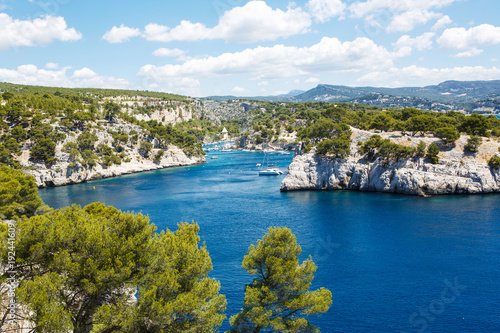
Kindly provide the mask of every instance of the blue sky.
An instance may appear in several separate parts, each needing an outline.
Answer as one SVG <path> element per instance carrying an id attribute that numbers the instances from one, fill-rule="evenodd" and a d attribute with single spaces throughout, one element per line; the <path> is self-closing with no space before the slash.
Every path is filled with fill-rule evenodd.
<path id="1" fill-rule="evenodd" d="M 424 86 L 448 80 L 485 80 L 500 79 L 500 28 L 499 24 L 500 2 L 491 0 L 302 0 L 293 2 L 278 0 L 257 1 L 236 0 L 182 1 L 158 0 L 129 1 L 125 0 L 0 0 L 0 81 L 50 86 L 122 88 L 171 92 L 191 96 L 230 95 L 250 96 L 280 94 L 295 89 L 308 90 L 320 83 L 356 86 Z"/>

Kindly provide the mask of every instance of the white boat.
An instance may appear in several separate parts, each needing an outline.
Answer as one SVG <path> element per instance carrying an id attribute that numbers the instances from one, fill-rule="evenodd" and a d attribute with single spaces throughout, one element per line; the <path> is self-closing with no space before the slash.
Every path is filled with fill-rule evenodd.
<path id="1" fill-rule="evenodd" d="M 269 164 L 269 158 L 267 153 L 265 153 L 264 162 L 260 165 L 264 165 L 264 163 L 265 161 L 266 169 L 262 170 L 259 171 L 259 176 L 269 176 L 280 175 L 284 173 L 276 166 L 278 165 L 273 165 Z"/>
<path id="2" fill-rule="evenodd" d="M 268 168 L 265 170 L 259 171 L 259 175 L 262 176 L 280 175 L 284 173 L 279 169 L 277 168 Z"/>

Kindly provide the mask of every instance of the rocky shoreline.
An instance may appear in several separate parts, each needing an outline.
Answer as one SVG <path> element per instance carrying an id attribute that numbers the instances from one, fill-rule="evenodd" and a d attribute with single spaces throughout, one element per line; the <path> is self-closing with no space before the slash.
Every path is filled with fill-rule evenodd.
<path id="1" fill-rule="evenodd" d="M 378 133 L 384 138 L 390 138 L 393 142 L 410 146 L 415 146 L 421 140 L 427 143 L 435 142 L 440 145 L 439 164 L 431 164 L 426 158 L 418 157 L 386 163 L 379 158 L 371 162 L 357 152 L 357 141 L 365 142 L 375 133 L 353 129 L 351 155 L 344 159 L 336 159 L 311 153 L 295 157 L 288 169 L 287 175 L 281 184 L 280 191 L 311 190 L 350 190 L 369 191 L 423 196 L 455 194 L 476 194 L 500 192 L 500 170 L 490 168 L 486 161 L 497 153 L 499 145 L 498 141 L 492 139 L 483 143 L 476 154 L 464 153 L 463 148 L 467 141 L 467 136 L 462 136 L 452 148 L 440 143 L 439 139 L 431 137 L 410 137 L 395 133 Z"/>
<path id="2" fill-rule="evenodd" d="M 35 165 L 31 168 L 22 169 L 25 173 L 34 176 L 38 188 L 68 185 L 80 183 L 91 180 L 113 177 L 129 174 L 182 166 L 187 166 L 200 164 L 206 162 L 205 157 L 201 157 L 187 156 L 181 149 L 173 148 L 167 151 L 159 163 L 147 159 L 137 160 L 107 167 L 99 164 L 93 167 L 85 166 L 77 163 L 75 167 L 70 167 L 70 163 L 61 158 L 58 160 L 62 161 L 47 169 L 44 165 Z"/>

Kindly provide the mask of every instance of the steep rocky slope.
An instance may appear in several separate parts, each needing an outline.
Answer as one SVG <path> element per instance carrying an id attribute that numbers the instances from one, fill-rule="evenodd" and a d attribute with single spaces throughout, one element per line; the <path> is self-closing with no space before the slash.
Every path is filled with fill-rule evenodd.
<path id="1" fill-rule="evenodd" d="M 50 166 L 30 159 L 30 147 L 26 146 L 21 149 L 22 154 L 19 159 L 22 168 L 25 173 L 33 175 L 39 187 L 56 186 L 78 183 L 90 180 L 110 177 L 139 172 L 171 167 L 197 164 L 205 162 L 205 156 L 188 156 L 183 150 L 169 144 L 167 148 L 160 148 L 157 140 L 147 135 L 142 127 L 119 120 L 113 123 L 99 120 L 93 130 L 98 139 L 94 145 L 103 144 L 110 147 L 113 142 L 112 132 L 122 132 L 132 137 L 132 133 L 138 133 L 136 142 L 129 141 L 121 147 L 121 163 L 108 165 L 101 163 L 91 166 L 84 163 L 80 157 L 73 159 L 69 153 L 64 151 L 64 147 L 69 143 L 76 143 L 81 131 L 69 131 L 65 140 L 57 144 L 55 153 L 56 163 Z M 151 142 L 152 146 L 151 150 L 147 153 L 141 150 L 140 145 L 141 141 Z M 155 156 L 159 151 L 163 151 L 162 157 L 155 160 Z"/>
<path id="2" fill-rule="evenodd" d="M 357 152 L 357 145 L 358 141 L 365 142 L 375 133 L 353 129 L 351 151 L 351 155 L 344 159 L 335 159 L 310 153 L 305 155 L 295 157 L 288 169 L 288 173 L 281 185 L 281 191 L 302 190 L 336 190 L 341 189 L 395 193 L 414 195 L 470 194 L 500 192 L 500 171 L 489 167 L 487 163 L 488 159 L 498 153 L 499 142 L 493 139 L 485 139 L 478 152 L 474 154 L 464 152 L 464 147 L 467 142 L 467 136 L 462 136 L 456 143 L 454 147 L 449 147 L 441 143 L 439 139 L 430 136 L 422 137 L 415 137 L 403 136 L 399 133 L 385 133 L 379 134 L 384 138 L 390 138 L 392 142 L 415 147 L 422 140 L 428 144 L 435 142 L 440 146 L 439 164 L 431 164 L 426 158 L 414 158 L 384 163 L 379 157 L 373 162 L 369 162 L 366 157 Z"/>

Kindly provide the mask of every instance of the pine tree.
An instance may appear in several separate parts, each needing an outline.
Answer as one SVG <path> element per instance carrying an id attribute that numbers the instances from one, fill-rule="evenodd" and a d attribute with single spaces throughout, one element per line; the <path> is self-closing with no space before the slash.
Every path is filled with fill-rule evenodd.
<path id="1" fill-rule="evenodd" d="M 12 219 L 16 217 L 20 217 L 24 215 L 28 217 L 34 215 L 38 208 L 43 205 L 43 202 L 38 195 L 38 189 L 33 176 L 25 175 L 22 171 L 12 169 L 6 166 L 0 166 L 0 219 Z"/>
<path id="2" fill-rule="evenodd" d="M 301 252 L 301 247 L 296 243 L 296 238 L 288 228 L 269 228 L 268 232 L 256 246 L 251 245 L 248 252 L 243 261 L 243 268 L 250 274 L 254 276 L 252 283 L 246 286 L 244 305 L 241 311 L 229 320 L 232 327 L 231 332 L 319 332 L 318 328 L 309 323 L 305 316 L 324 313 L 328 311 L 332 302 L 331 293 L 328 289 L 321 288 L 315 291 L 309 291 L 310 286 L 317 268 L 311 258 L 299 265 L 298 256 Z"/>

